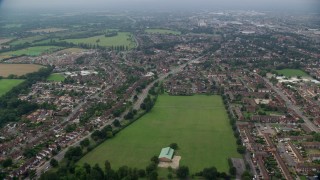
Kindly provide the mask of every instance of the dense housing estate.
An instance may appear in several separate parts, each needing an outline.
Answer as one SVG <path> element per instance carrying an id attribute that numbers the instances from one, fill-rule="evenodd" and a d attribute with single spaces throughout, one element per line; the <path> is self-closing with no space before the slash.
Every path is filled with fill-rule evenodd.
<path id="1" fill-rule="evenodd" d="M 25 65 L 40 64 L 46 68 L 32 74 L 17 75 L 11 74 L 0 78 L 0 88 L 2 80 L 12 80 L 23 79 L 24 83 L 0 95 L 0 179 L 26 178 L 69 177 L 76 179 L 89 179 L 98 174 L 105 178 L 114 175 L 114 179 L 125 179 L 124 173 L 136 178 L 165 179 L 178 178 L 183 179 L 196 177 L 208 179 L 212 176 L 222 179 L 297 179 L 316 177 L 320 171 L 320 82 L 319 57 L 320 41 L 319 24 L 310 22 L 319 22 L 318 15 L 281 15 L 266 12 L 246 11 L 203 11 L 195 13 L 142 13 L 126 12 L 122 14 L 117 13 L 95 12 L 91 14 L 69 14 L 41 15 L 38 20 L 43 22 L 37 25 L 21 19 L 21 26 L 9 24 L 10 18 L 0 22 L 0 62 L 4 63 Z M 147 168 L 119 167 L 106 160 L 104 166 L 81 163 L 85 156 L 114 137 L 113 141 L 144 115 L 151 112 L 160 94 L 171 96 L 219 96 L 222 105 L 218 105 L 213 108 L 221 108 L 222 116 L 228 120 L 227 125 L 235 142 L 229 142 L 237 157 L 230 157 L 220 164 L 207 164 L 201 169 L 195 170 L 179 164 L 174 169 L 168 168 L 167 177 L 157 177 L 158 162 L 173 163 L 175 153 L 180 154 L 180 149 L 175 150 L 170 147 L 163 147 L 159 155 L 155 151 L 150 164 L 146 164 Z M 52 32 L 42 29 L 62 25 L 66 29 Z M 188 106 L 194 108 L 207 108 L 199 102 Z M 222 148 L 208 150 L 209 154 L 219 152 Z M 203 126 L 200 117 L 193 126 Z M 30 54 L 30 47 L 41 52 Z M 182 175 L 187 173 L 187 177 L 177 177 Z M 189 131 L 198 135 L 202 133 Z"/>

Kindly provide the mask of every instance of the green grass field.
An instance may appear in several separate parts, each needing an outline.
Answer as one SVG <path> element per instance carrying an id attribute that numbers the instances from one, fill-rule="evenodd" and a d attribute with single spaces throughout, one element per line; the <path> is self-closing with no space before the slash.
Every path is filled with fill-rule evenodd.
<path id="1" fill-rule="evenodd" d="M 25 80 L 15 79 L 1 79 L 0 82 L 0 96 L 4 95 L 6 93 L 12 89 L 14 87 L 18 85 L 24 81 Z"/>
<path id="2" fill-rule="evenodd" d="M 130 49 L 137 47 L 131 33 L 125 32 L 118 32 L 118 34 L 117 36 L 109 37 L 105 37 L 104 35 L 96 36 L 88 38 L 74 39 L 67 39 L 63 41 L 71 42 L 75 44 L 79 44 L 80 43 L 96 45 L 97 44 L 101 46 L 107 47 L 116 46 L 124 46 L 129 48 Z"/>
<path id="3" fill-rule="evenodd" d="M 291 76 L 289 77 L 297 76 L 306 77 L 310 76 L 303 71 L 299 69 L 283 69 L 281 70 L 276 70 L 279 74 L 279 75 L 283 74 L 284 76 L 288 77 Z"/>
<path id="4" fill-rule="evenodd" d="M 159 96 L 154 108 L 147 114 L 122 131 L 113 138 L 104 142 L 81 159 L 77 164 L 82 164 L 86 162 L 92 165 L 99 163 L 100 167 L 104 167 L 104 161 L 109 160 L 114 170 L 123 165 L 131 167 L 144 168 L 150 163 L 150 158 L 155 155 L 159 155 L 161 148 L 165 147 L 174 142 L 178 144 L 180 149 L 176 153 L 182 157 L 179 165 L 187 165 L 192 173 L 198 172 L 204 168 L 214 166 L 220 171 L 228 172 L 229 167 L 227 159 L 230 157 L 241 157 L 236 150 L 236 143 L 222 100 L 220 96 L 207 96 L 203 95 L 187 96 L 174 96 L 163 95 Z"/>
<path id="5" fill-rule="evenodd" d="M 178 31 L 176 31 L 166 29 L 147 29 L 144 31 L 148 33 L 161 34 L 171 34 L 178 35 L 182 33 Z"/>
<path id="6" fill-rule="evenodd" d="M 23 25 L 21 24 L 6 24 L 6 25 L 2 27 L 6 28 L 19 28 Z"/>
<path id="7" fill-rule="evenodd" d="M 44 53 L 49 52 L 53 52 L 63 48 L 56 46 L 34 46 L 36 47 L 32 47 L 19 50 L 13 51 L 2 53 L 0 55 L 0 60 L 3 59 L 18 56 L 24 55 L 31 56 L 38 56 Z"/>
<path id="8" fill-rule="evenodd" d="M 27 43 L 33 43 L 35 41 L 40 40 L 46 37 L 38 35 L 37 36 L 33 36 L 24 38 L 20 38 L 13 41 L 8 44 L 15 46 L 16 45 Z"/>
<path id="9" fill-rule="evenodd" d="M 65 77 L 63 75 L 56 73 L 52 74 L 46 79 L 49 81 L 59 82 L 64 81 Z"/>

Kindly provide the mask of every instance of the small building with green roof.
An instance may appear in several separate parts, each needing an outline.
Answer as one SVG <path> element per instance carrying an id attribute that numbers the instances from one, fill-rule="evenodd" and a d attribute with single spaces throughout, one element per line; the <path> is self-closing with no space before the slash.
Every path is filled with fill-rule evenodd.
<path id="1" fill-rule="evenodd" d="M 171 162 L 174 154 L 174 149 L 173 149 L 169 147 L 165 147 L 167 148 L 162 148 L 162 149 L 158 158 L 160 162 Z"/>

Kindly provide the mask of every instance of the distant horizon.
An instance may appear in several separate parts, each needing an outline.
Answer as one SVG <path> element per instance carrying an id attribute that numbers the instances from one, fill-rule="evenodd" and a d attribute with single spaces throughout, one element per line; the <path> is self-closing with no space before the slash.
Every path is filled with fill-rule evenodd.
<path id="1" fill-rule="evenodd" d="M 91 0 L 90 2 L 83 0 L 58 0 L 51 2 L 40 0 L 28 0 L 27 2 L 24 0 L 1 0 L 0 9 L 3 11 L 10 11 L 21 10 L 30 11 L 28 10 L 37 11 L 43 11 L 47 10 L 54 11 L 83 11 L 108 10 L 112 10 L 147 11 L 151 10 L 162 11 L 171 11 L 175 10 L 182 11 L 205 10 L 245 10 L 268 11 L 279 11 L 296 13 L 297 12 L 301 12 L 320 13 L 320 1 L 314 0 L 283 0 L 279 1 L 275 0 L 203 0 L 161 0 L 161 2 L 156 0 L 110 0 L 106 1 L 100 0 Z"/>

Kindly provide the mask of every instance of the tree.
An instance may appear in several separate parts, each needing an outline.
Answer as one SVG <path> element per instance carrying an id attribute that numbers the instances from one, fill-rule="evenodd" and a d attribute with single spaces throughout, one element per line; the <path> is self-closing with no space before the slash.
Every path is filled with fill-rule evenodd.
<path id="1" fill-rule="evenodd" d="M 100 168 L 98 164 L 96 164 L 91 170 L 89 177 L 89 179 L 94 180 L 99 180 L 104 179 L 104 173 L 102 169 Z"/>
<path id="2" fill-rule="evenodd" d="M 246 151 L 246 147 L 242 146 L 243 145 L 238 145 L 237 150 L 240 154 L 244 154 Z"/>
<path id="3" fill-rule="evenodd" d="M 245 170 L 241 176 L 241 179 L 252 179 L 252 176 L 249 171 L 246 170 L 246 172 Z"/>
<path id="4" fill-rule="evenodd" d="M 151 159 L 151 161 L 155 163 L 155 164 L 159 164 L 159 158 L 157 156 L 153 156 Z"/>
<path id="5" fill-rule="evenodd" d="M 120 121 L 117 119 L 115 121 L 114 119 L 113 125 L 116 127 L 120 127 L 121 125 Z"/>
<path id="6" fill-rule="evenodd" d="M 111 164 L 107 159 L 105 162 L 105 170 L 106 172 L 111 170 Z"/>
<path id="7" fill-rule="evenodd" d="M 44 173 L 40 176 L 40 180 L 55 180 L 60 179 L 58 174 L 55 172 L 47 171 L 49 172 Z"/>
<path id="8" fill-rule="evenodd" d="M 178 178 L 181 179 L 186 179 L 188 177 L 189 173 L 189 168 L 186 166 L 181 166 L 177 169 L 176 173 Z"/>
<path id="9" fill-rule="evenodd" d="M 157 166 L 155 163 L 153 163 L 149 164 L 146 168 L 146 173 L 148 176 L 151 172 L 156 170 Z"/>
<path id="10" fill-rule="evenodd" d="M 171 146 L 169 147 L 175 150 L 179 149 L 178 148 L 178 144 L 176 143 L 172 143 L 168 146 Z"/>
<path id="11" fill-rule="evenodd" d="M 213 179 L 217 179 L 219 173 L 218 172 L 216 168 L 215 167 L 212 167 L 208 168 L 204 168 L 202 172 L 202 176 L 206 179 L 210 180 Z"/>
<path id="12" fill-rule="evenodd" d="M 86 138 L 80 142 L 80 144 L 82 147 L 86 147 L 90 145 L 90 140 L 87 138 Z"/>
<path id="13" fill-rule="evenodd" d="M 149 179 L 152 180 L 157 180 L 158 174 L 156 171 L 152 171 L 149 175 Z"/>
<path id="14" fill-rule="evenodd" d="M 81 158 L 82 154 L 82 149 L 78 146 L 76 147 L 70 147 L 67 152 L 66 152 L 64 157 L 69 160 L 77 160 Z"/>
<path id="15" fill-rule="evenodd" d="M 139 171 L 138 169 L 138 174 L 140 178 L 144 178 L 146 175 L 146 174 L 145 170 L 141 169 Z"/>
<path id="16" fill-rule="evenodd" d="M 2 162 L 2 166 L 5 168 L 12 166 L 13 162 L 11 158 L 8 158 Z"/>
<path id="17" fill-rule="evenodd" d="M 230 175 L 235 176 L 237 171 L 235 167 L 230 167 L 229 171 Z"/>
<path id="18" fill-rule="evenodd" d="M 56 159 L 52 158 L 50 161 L 50 165 L 55 168 L 56 167 L 60 166 L 59 165 L 58 161 Z"/>

